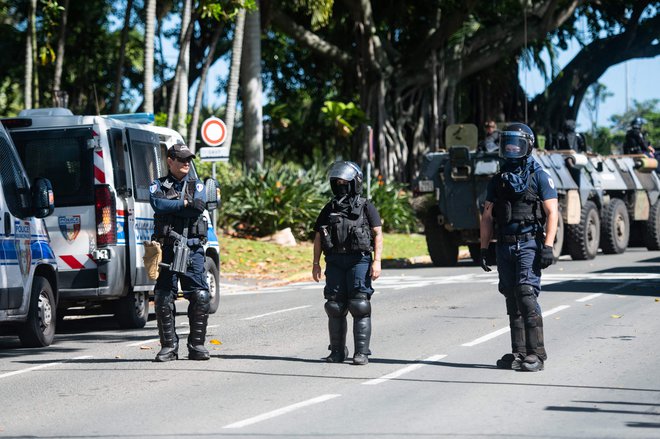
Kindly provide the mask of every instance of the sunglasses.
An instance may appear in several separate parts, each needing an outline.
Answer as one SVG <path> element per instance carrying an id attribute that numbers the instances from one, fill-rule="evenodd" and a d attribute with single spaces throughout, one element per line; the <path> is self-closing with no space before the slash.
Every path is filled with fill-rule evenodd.
<path id="1" fill-rule="evenodd" d="M 176 157 L 178 158 L 175 158 L 176 161 L 183 164 L 190 164 L 190 163 L 192 160 L 192 158 L 189 158 L 183 159 Z"/>

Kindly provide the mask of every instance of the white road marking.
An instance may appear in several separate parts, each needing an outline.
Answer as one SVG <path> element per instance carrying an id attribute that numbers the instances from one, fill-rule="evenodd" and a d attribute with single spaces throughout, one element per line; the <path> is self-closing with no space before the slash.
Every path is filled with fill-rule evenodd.
<path id="1" fill-rule="evenodd" d="M 577 302 L 586 302 L 590 300 L 598 297 L 602 295 L 602 293 L 595 293 L 579 299 L 574 300 Z"/>
<path id="2" fill-rule="evenodd" d="M 0 378 L 4 378 L 7 377 L 21 374 L 49 367 L 66 363 L 73 360 L 78 360 L 92 358 L 92 356 L 78 356 L 80 357 L 75 357 L 71 360 L 62 361 L 58 362 L 54 362 L 28 368 L 14 371 L 3 374 L 0 375 Z"/>
<path id="3" fill-rule="evenodd" d="M 308 406 L 324 402 L 331 399 L 341 396 L 340 394 L 326 394 L 321 396 L 297 403 L 266 413 L 234 423 L 226 425 L 222 428 L 229 429 L 240 428 L 279 416 L 296 410 Z"/>
<path id="4" fill-rule="evenodd" d="M 154 338 L 128 344 L 126 346 L 130 347 L 139 346 L 160 341 L 160 339 L 158 338 Z M 189 330 L 185 331 L 177 331 L 178 336 L 179 335 L 185 335 L 189 334 Z M 219 326 L 220 325 L 209 325 L 208 324 L 207 329 L 211 328 L 215 328 Z"/>
<path id="5" fill-rule="evenodd" d="M 302 306 L 286 309 L 271 312 L 259 315 L 249 317 L 241 319 L 242 320 L 251 320 L 263 317 L 281 313 L 296 310 L 307 308 L 311 307 L 311 305 L 305 305 L 307 306 Z"/>
<path id="6" fill-rule="evenodd" d="M 427 362 L 434 362 L 446 357 L 448 355 L 444 355 L 435 355 L 423 360 L 420 362 L 403 368 L 393 372 L 385 375 L 379 378 L 370 380 L 360 384 L 367 385 L 376 385 L 388 381 L 425 366 Z"/>
<path id="7" fill-rule="evenodd" d="M 462 344 L 461 346 L 470 347 L 477 345 L 497 337 L 510 331 L 510 327 L 505 327 L 485 335 L 470 342 Z M 570 307 L 569 305 L 562 305 L 545 312 L 541 315 L 544 317 L 554 314 Z"/>

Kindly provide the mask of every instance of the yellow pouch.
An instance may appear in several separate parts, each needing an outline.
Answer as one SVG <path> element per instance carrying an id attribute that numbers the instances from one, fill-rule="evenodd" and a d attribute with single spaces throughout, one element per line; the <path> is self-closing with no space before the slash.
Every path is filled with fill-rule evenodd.
<path id="1" fill-rule="evenodd" d="M 145 252 L 143 259 L 145 268 L 147 272 L 147 276 L 152 280 L 157 280 L 159 273 L 159 264 L 162 260 L 162 253 L 161 244 L 156 241 L 143 241 Z"/>

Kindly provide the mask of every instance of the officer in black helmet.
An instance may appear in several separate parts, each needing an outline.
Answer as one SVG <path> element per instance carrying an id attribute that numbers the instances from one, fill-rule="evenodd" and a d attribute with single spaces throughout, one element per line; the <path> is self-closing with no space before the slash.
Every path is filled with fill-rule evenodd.
<path id="1" fill-rule="evenodd" d="M 175 244 L 180 243 L 189 248 L 189 254 L 183 264 L 183 273 L 165 267 L 161 268 L 154 290 L 155 310 L 161 345 L 161 349 L 155 359 L 158 363 L 178 359 L 178 336 L 175 330 L 175 308 L 174 304 L 180 283 L 185 296 L 189 301 L 188 313 L 190 328 L 187 345 L 190 360 L 208 360 L 210 356 L 204 345 L 210 305 L 210 296 L 204 267 L 205 255 L 203 246 L 206 242 L 208 225 L 203 214 L 206 207 L 206 193 L 204 183 L 190 177 L 191 162 L 194 155 L 186 145 L 176 143 L 168 150 L 167 161 L 169 171 L 167 175 L 154 181 L 150 187 L 150 202 L 154 210 L 154 233 L 152 240 L 159 242 L 162 246 L 164 265 L 171 265 L 175 257 Z"/>
<path id="2" fill-rule="evenodd" d="M 487 261 L 488 246 L 493 237 L 497 238 L 496 252 L 499 281 L 499 292 L 505 296 L 511 331 L 512 353 L 504 355 L 496 364 L 498 368 L 531 371 L 541 371 L 547 358 L 543 338 L 543 324 L 540 307 L 537 300 L 540 293 L 541 270 L 554 263 L 553 244 L 557 230 L 558 212 L 557 193 L 552 179 L 531 156 L 535 141 L 535 134 L 526 124 L 512 123 L 502 132 L 500 138 L 500 156 L 503 160 L 501 172 L 495 175 L 489 183 L 480 227 L 481 251 L 481 266 L 487 272 L 491 271 Z"/>
<path id="3" fill-rule="evenodd" d="M 623 146 L 624 154 L 644 154 L 650 157 L 654 157 L 655 150 L 654 149 L 646 138 L 645 134 L 642 130 L 643 124 L 643 119 L 639 117 L 635 117 L 631 123 L 630 128 L 626 133 Z"/>
<path id="4" fill-rule="evenodd" d="M 323 250 L 326 264 L 325 309 L 329 319 L 328 324 L 330 343 L 330 355 L 324 360 L 335 363 L 343 362 L 349 354 L 346 344 L 347 321 L 346 316 L 349 311 L 353 317 L 353 330 L 355 349 L 352 364 L 366 365 L 371 352 L 369 348 L 371 333 L 371 307 L 370 298 L 373 292 L 371 281 L 377 279 L 381 274 L 382 236 L 381 219 L 374 205 L 368 200 L 361 196 L 363 179 L 363 175 L 358 165 L 348 161 L 338 161 L 332 165 L 328 174 L 334 198 L 322 209 L 315 223 L 315 233 L 312 275 L 315 281 L 319 281 L 321 277 L 320 257 Z"/>

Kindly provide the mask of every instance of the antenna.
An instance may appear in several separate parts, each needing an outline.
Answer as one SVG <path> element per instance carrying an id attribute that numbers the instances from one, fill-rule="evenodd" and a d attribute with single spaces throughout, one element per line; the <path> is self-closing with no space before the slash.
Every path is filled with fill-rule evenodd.
<path id="1" fill-rule="evenodd" d="M 93 84 L 94 97 L 95 101 L 96 111 L 97 115 L 100 115 L 100 110 L 98 102 L 96 87 L 96 86 L 97 85 Z"/>
<path id="2" fill-rule="evenodd" d="M 528 124 L 528 108 L 527 85 L 527 69 L 525 69 L 524 74 L 524 86 L 525 90 L 524 103 L 524 114 L 525 124 Z M 525 56 L 527 53 L 527 42 L 528 38 L 527 33 L 527 19 L 526 14 L 527 4 L 526 0 L 523 4 L 524 33 L 524 48 Z"/>
<path id="3" fill-rule="evenodd" d="M 628 91 L 629 93 L 628 84 L 629 86 L 628 79 L 628 65 L 627 60 L 624 64 L 624 69 L 625 89 L 625 112 L 627 113 L 629 110 L 629 96 Z"/>

